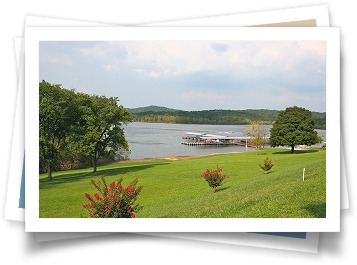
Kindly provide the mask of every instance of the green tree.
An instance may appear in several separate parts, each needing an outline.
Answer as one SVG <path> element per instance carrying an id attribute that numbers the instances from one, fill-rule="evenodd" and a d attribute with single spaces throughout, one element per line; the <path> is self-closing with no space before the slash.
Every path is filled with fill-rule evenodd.
<path id="1" fill-rule="evenodd" d="M 76 95 L 74 90 L 68 90 L 63 88 L 58 84 L 51 84 L 43 80 L 43 81 L 39 83 L 39 160 L 40 168 L 45 169 L 48 174 L 48 181 L 52 180 L 52 173 L 61 163 L 61 150 L 63 150 L 66 145 L 66 137 L 78 120 L 78 115 L 77 106 L 75 103 L 75 99 Z"/>
<path id="2" fill-rule="evenodd" d="M 270 144 L 272 147 L 281 146 L 287 145 L 291 147 L 291 153 L 294 153 L 294 147 L 297 145 L 312 145 L 318 143 L 317 133 L 314 129 L 314 120 L 310 111 L 300 107 L 295 106 L 293 107 L 288 107 L 285 111 L 281 111 L 278 116 L 270 131 Z"/>
<path id="3" fill-rule="evenodd" d="M 62 88 L 61 85 L 53 85 L 43 80 L 39 85 L 39 147 L 40 151 L 39 158 L 40 169 L 48 171 L 48 180 L 52 180 L 52 172 L 57 169 L 62 165 L 71 165 L 75 162 L 86 163 L 92 159 L 94 168 L 94 172 L 96 172 L 98 159 L 102 157 L 109 159 L 113 159 L 117 156 L 124 156 L 128 154 L 129 148 L 121 125 L 126 124 L 131 121 L 130 113 L 122 106 L 117 104 L 119 100 L 115 97 L 107 98 L 104 96 L 90 95 L 83 93 L 76 93 L 74 89 L 70 90 Z"/>
<path id="4" fill-rule="evenodd" d="M 131 115 L 122 105 L 118 105 L 118 98 L 116 97 L 107 98 L 104 96 L 91 95 L 90 110 L 83 117 L 86 121 L 86 126 L 83 127 L 86 132 L 84 134 L 84 142 L 88 143 L 93 161 L 93 172 L 97 172 L 97 162 L 100 157 L 112 158 L 122 149 L 128 151 L 129 149 L 127 141 L 125 138 L 123 128 L 122 130 L 122 125 L 131 122 Z"/>
<path id="5" fill-rule="evenodd" d="M 66 140 L 66 148 L 63 152 L 63 156 L 65 159 L 65 163 L 73 165 L 77 163 L 82 164 L 90 165 L 90 161 L 92 160 L 92 153 L 94 148 L 94 144 L 91 140 L 93 136 L 93 127 L 88 124 L 93 121 L 93 103 L 92 96 L 88 94 L 82 93 L 77 93 L 76 96 L 77 113 L 80 118 L 77 123 L 77 126 L 73 126 L 71 130 L 68 134 Z"/>

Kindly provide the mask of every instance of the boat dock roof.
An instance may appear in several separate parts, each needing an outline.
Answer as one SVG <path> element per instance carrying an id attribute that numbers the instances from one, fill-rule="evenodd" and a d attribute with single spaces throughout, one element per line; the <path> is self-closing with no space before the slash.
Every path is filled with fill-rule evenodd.
<path id="1" fill-rule="evenodd" d="M 250 139 L 250 137 L 248 136 L 232 136 L 218 135 L 202 133 L 191 132 L 187 132 L 188 135 L 192 135 L 202 139 L 211 140 L 215 139 L 220 140 L 233 140 L 246 139 Z M 266 137 L 264 138 L 268 138 L 270 137 Z"/>

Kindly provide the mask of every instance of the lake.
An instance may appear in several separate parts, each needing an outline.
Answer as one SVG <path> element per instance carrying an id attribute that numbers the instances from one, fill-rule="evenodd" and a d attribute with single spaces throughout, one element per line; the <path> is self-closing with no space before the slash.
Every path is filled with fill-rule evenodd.
<path id="1" fill-rule="evenodd" d="M 245 129 L 250 127 L 250 125 L 224 125 L 180 124 L 158 123 L 133 122 L 124 127 L 125 136 L 128 142 L 131 153 L 129 159 L 134 159 L 155 158 L 173 156 L 188 156 L 203 155 L 217 153 L 242 152 L 246 150 L 246 146 L 240 146 L 234 145 L 230 146 L 212 145 L 192 146 L 180 144 L 185 140 L 181 138 L 186 135 L 187 132 L 214 134 L 230 136 L 242 136 Z M 316 130 L 320 136 L 325 136 L 322 138 L 326 139 L 326 130 Z M 271 128 L 271 125 L 262 125 L 263 128 Z M 256 149 L 248 147 L 248 151 Z"/>

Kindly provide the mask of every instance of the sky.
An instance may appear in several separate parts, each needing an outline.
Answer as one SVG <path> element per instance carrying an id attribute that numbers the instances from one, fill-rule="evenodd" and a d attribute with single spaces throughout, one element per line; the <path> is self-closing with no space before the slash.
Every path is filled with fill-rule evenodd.
<path id="1" fill-rule="evenodd" d="M 296 106 L 303 107 L 311 111 L 326 112 L 326 41 L 125 41 L 111 42 L 83 41 L 41 41 L 39 47 L 39 83 L 43 80 L 53 84 L 59 84 L 68 89 L 72 88 L 84 93 L 118 97 L 122 106 L 132 108 L 154 105 L 184 110 L 229 109 L 233 110 L 252 109 L 268 109 L 283 110 L 287 107 Z"/>

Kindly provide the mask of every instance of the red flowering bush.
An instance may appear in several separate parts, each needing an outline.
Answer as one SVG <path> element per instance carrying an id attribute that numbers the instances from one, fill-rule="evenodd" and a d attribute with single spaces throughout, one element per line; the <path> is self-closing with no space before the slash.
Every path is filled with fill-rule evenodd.
<path id="1" fill-rule="evenodd" d="M 223 175 L 223 176 L 219 173 L 223 170 L 220 168 L 219 169 L 217 164 L 217 170 L 211 170 L 207 169 L 201 177 L 205 178 L 205 179 L 208 183 L 208 185 L 212 188 L 212 192 L 215 193 L 215 191 L 218 186 L 222 186 L 227 181 L 223 181 L 227 178 L 229 178 L 229 176 Z"/>
<path id="2" fill-rule="evenodd" d="M 96 184 L 94 180 L 90 180 L 94 187 L 98 192 L 91 197 L 87 192 L 85 195 L 89 202 L 88 204 L 82 204 L 82 207 L 89 211 L 89 217 L 94 218 L 135 218 L 135 213 L 143 207 L 135 203 L 136 199 L 143 187 L 142 186 L 136 187 L 138 180 L 139 179 L 135 179 L 131 184 L 124 189 L 121 184 L 123 180 L 123 177 L 115 183 L 114 181 L 108 185 L 107 184 L 104 177 L 101 177 L 103 184 L 99 181 Z"/>
<path id="3" fill-rule="evenodd" d="M 259 165 L 259 167 L 261 167 L 265 172 L 266 175 L 270 169 L 274 166 L 271 162 L 267 156 L 266 159 L 264 161 L 264 165 Z"/>

